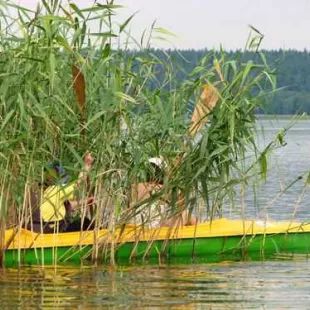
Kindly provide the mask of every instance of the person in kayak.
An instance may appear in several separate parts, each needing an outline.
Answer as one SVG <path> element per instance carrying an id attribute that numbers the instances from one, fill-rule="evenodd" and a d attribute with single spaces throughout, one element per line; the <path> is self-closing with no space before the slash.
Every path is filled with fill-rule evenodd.
<path id="1" fill-rule="evenodd" d="M 165 169 L 165 164 L 162 158 L 158 157 L 148 159 L 148 168 L 146 180 L 145 182 L 141 182 L 133 186 L 131 196 L 132 205 L 138 202 L 150 199 L 151 201 L 140 206 L 135 212 L 136 214 L 130 222 L 137 225 L 145 224 L 150 228 L 155 228 L 165 226 L 171 227 L 179 223 L 182 225 L 195 225 L 197 221 L 193 216 L 188 216 L 188 212 L 183 207 L 180 214 L 172 214 L 168 208 L 169 202 L 165 199 L 163 197 L 168 195 L 163 194 L 158 197 L 155 196 L 163 189 Z M 180 208 L 183 201 L 179 198 L 177 205 Z M 154 197 L 154 201 L 152 201 L 151 197 Z"/>
<path id="2" fill-rule="evenodd" d="M 90 220 L 84 218 L 82 223 L 81 218 L 76 221 L 72 222 L 72 213 L 84 206 L 92 207 L 93 197 L 77 199 L 77 192 L 87 185 L 88 181 L 88 175 L 91 170 L 93 162 L 93 156 L 89 153 L 84 156 L 84 169 L 80 172 L 76 181 L 70 183 L 67 173 L 59 163 L 53 162 L 45 167 L 45 178 L 43 186 L 43 193 L 41 199 L 39 199 L 37 194 L 32 193 L 31 204 L 39 205 L 33 213 L 32 222 L 27 225 L 27 228 L 36 232 L 50 233 L 72 231 L 80 230 L 81 228 L 84 230 L 90 226 Z M 36 194 L 36 198 L 32 196 Z"/>
<path id="3" fill-rule="evenodd" d="M 132 186 L 131 193 L 131 204 L 134 209 L 134 204 L 135 204 L 148 199 L 155 195 L 162 189 L 164 178 L 162 166 L 162 158 L 150 158 L 147 165 L 146 181 L 140 182 Z M 131 220 L 130 218 L 130 223 L 138 225 L 144 224 L 144 225 L 155 228 L 160 226 L 164 219 L 165 203 L 160 199 L 154 199 L 153 202 L 146 203 L 142 205 L 132 212 L 137 213 Z"/>

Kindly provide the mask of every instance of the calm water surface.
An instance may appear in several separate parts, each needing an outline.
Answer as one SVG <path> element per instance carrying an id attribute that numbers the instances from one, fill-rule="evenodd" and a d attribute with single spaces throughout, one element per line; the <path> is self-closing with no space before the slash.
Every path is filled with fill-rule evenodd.
<path id="1" fill-rule="evenodd" d="M 287 120 L 280 119 L 276 120 L 260 120 L 258 123 L 258 128 L 264 128 L 260 132 L 259 139 L 260 150 L 262 151 L 267 144 L 275 139 L 280 129 L 293 125 L 285 137 L 287 144 L 285 147 L 278 149 L 271 154 L 268 161 L 268 173 L 266 183 L 255 179 L 255 190 L 249 186 L 245 201 L 246 213 L 246 218 L 267 218 L 277 220 L 288 220 L 295 219 L 299 221 L 306 221 L 310 220 L 310 187 L 305 185 L 308 173 L 310 172 L 310 120 L 304 120 L 294 122 Z M 240 218 L 241 210 L 237 209 L 227 210 L 225 216 L 236 218 Z M 304 177 L 296 182 L 296 179 L 300 176 Z"/>
<path id="2" fill-rule="evenodd" d="M 207 264 L 119 267 L 114 271 L 104 266 L 90 267 L 58 266 L 56 270 L 50 267 L 45 269 L 35 268 L 8 269 L 0 271 L 0 309 L 113 309 L 117 308 L 134 309 L 276 309 L 310 309 L 310 262 L 301 256 L 299 261 L 287 261 L 283 260 L 260 262 L 226 262 L 219 264 Z M 286 138 L 288 145 L 284 148 L 276 151 L 270 159 L 270 169 L 267 182 L 256 189 L 256 195 L 249 191 L 246 197 L 247 217 L 267 217 L 278 220 L 294 218 L 305 221 L 310 219 L 310 197 L 309 188 L 305 186 L 305 178 L 297 182 L 282 195 L 278 195 L 300 175 L 310 170 L 310 121 L 299 121 L 290 131 Z M 289 125 L 290 121 L 282 120 L 275 121 L 263 120 L 258 123 L 264 125 L 264 133 L 259 140 L 261 145 L 266 144 L 275 137 L 279 129 Z M 240 217 L 240 210 L 227 210 L 227 216 Z"/>
<path id="3" fill-rule="evenodd" d="M 81 268 L 68 266 L 57 268 L 56 272 L 51 268 L 41 269 L 37 268 L 9 269 L 0 273 L 0 293 L 1 309 L 93 309 L 116 308 L 139 309 L 143 308 L 154 309 L 310 309 L 310 263 L 305 261 L 285 262 L 223 263 L 214 265 L 210 264 L 166 266 L 129 267 L 112 271 L 102 267 Z"/>

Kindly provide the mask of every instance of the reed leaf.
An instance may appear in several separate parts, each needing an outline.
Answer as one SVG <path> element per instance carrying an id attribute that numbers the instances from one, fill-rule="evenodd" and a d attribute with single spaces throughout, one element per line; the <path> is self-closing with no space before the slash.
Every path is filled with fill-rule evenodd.
<path id="1" fill-rule="evenodd" d="M 242 57 L 233 58 L 224 52 L 206 52 L 183 81 L 179 81 L 178 72 L 186 58 L 182 56 L 179 64 L 169 52 L 152 50 L 152 39 L 156 32 L 169 37 L 171 33 L 152 24 L 149 31 L 143 33 L 141 40 L 127 38 L 138 50 L 120 48 L 115 42 L 119 41 L 135 15 L 128 16 L 123 23 L 114 23 L 114 13 L 120 6 L 113 3 L 98 5 L 95 0 L 91 6 L 82 9 L 69 0 L 68 8 L 60 1 L 45 0 L 42 4 L 44 8 L 34 12 L 8 1 L 9 10 L 18 10 L 20 16 L 15 22 L 5 10 L 0 12 L 0 23 L 8 31 L 2 31 L 0 38 L 0 189 L 7 188 L 11 201 L 1 208 L 1 214 L 6 215 L 11 207 L 24 219 L 30 218 L 24 197 L 25 188 L 37 189 L 42 180 L 42 171 L 47 162 L 56 160 L 62 162 L 74 180 L 83 166 L 83 156 L 90 148 L 96 158 L 90 178 L 93 191 L 96 195 L 96 229 L 107 227 L 112 231 L 143 213 L 154 203 L 165 201 L 167 208 L 165 219 L 178 218 L 183 208 L 197 215 L 202 207 L 205 220 L 221 215 L 227 199 L 234 204 L 236 186 L 245 186 L 258 169 L 263 177 L 267 176 L 267 153 L 285 144 L 283 131 L 267 149 L 259 152 L 256 143 L 255 110 L 263 105 L 263 96 L 273 91 L 276 85 L 274 73 L 262 56 L 243 63 Z M 150 172 L 148 158 L 163 157 L 166 166 L 162 190 L 142 201 L 132 201 L 132 188 L 138 183 L 145 182 Z M 11 33 L 17 23 L 22 23 L 23 32 Z M 253 33 L 254 41 L 255 49 L 263 36 Z M 145 218 L 144 227 L 151 223 L 152 218 Z M 97 29 L 93 29 L 93 20 L 97 20 Z"/>

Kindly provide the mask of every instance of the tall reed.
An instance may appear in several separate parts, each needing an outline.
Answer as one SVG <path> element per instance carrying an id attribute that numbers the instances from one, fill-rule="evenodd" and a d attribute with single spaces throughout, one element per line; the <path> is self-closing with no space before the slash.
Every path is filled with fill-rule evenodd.
<path id="1" fill-rule="evenodd" d="M 263 36 L 254 29 L 247 46 L 256 53 L 257 64 L 254 60 L 243 62 L 241 57 L 234 59 L 227 58 L 224 51 L 207 53 L 188 76 L 185 81 L 179 82 L 176 76 L 176 65 L 168 55 L 161 57 L 151 47 L 152 33 L 139 42 L 127 32 L 132 15 L 119 26 L 112 20 L 119 7 L 113 0 L 101 5 L 97 0 L 90 7 L 80 8 L 71 1 L 42 0 L 35 11 L 17 5 L 12 1 L 1 2 L 0 20 L 1 24 L 0 51 L 0 158 L 1 212 L 2 241 L 5 228 L 10 224 L 7 218 L 8 210 L 16 211 L 17 226 L 31 217 L 25 194 L 31 189 L 39 189 L 45 163 L 52 160 L 60 160 L 73 176 L 81 169 L 85 152 L 90 149 L 97 159 L 91 177 L 97 205 L 97 229 L 101 221 L 112 231 L 146 208 L 155 200 L 164 198 L 169 200 L 169 214 L 181 214 L 178 199 L 180 191 L 184 200 L 183 207 L 195 213 L 199 206 L 203 205 L 205 217 L 210 219 L 220 215 L 225 199 L 234 200 L 234 190 L 238 184 L 246 184 L 256 168 L 265 176 L 267 167 L 266 150 L 258 152 L 255 139 L 255 110 L 264 105 L 264 96 L 275 89 L 275 76 L 268 66 L 263 55 L 256 51 Z M 163 189 L 147 201 L 137 203 L 128 211 L 131 184 L 145 180 L 147 172 L 147 159 L 162 155 L 168 168 Z M 218 96 L 216 105 L 208 115 L 208 122 L 199 133 L 202 139 L 193 138 L 189 130 L 191 115 L 203 89 L 207 86 Z M 80 73 L 86 84 L 85 105 L 80 103 L 74 87 Z M 248 151 L 253 151 L 254 156 L 248 161 L 244 161 Z M 281 145 L 278 138 L 267 150 Z M 152 31 L 166 32 L 154 26 Z"/>

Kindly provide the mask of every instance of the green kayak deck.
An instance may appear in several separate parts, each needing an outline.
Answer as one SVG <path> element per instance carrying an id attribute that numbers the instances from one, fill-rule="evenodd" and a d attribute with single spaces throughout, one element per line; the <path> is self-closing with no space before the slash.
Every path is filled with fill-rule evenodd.
<path id="1" fill-rule="evenodd" d="M 52 234 L 39 234 L 22 229 L 7 230 L 5 235 L 7 248 L 5 254 L 5 262 L 7 266 L 28 264 L 37 265 L 66 263 L 64 262 L 78 263 L 95 261 L 124 264 L 135 262 L 189 262 L 193 261 L 206 262 L 218 262 L 228 260 L 261 260 L 275 257 L 282 258 L 306 257 L 310 252 L 310 224 L 306 223 L 286 222 L 269 222 L 220 219 L 194 226 L 172 227 L 163 227 L 156 229 L 143 229 L 138 226 L 130 226 L 112 231 L 106 230 L 66 233 Z"/>

